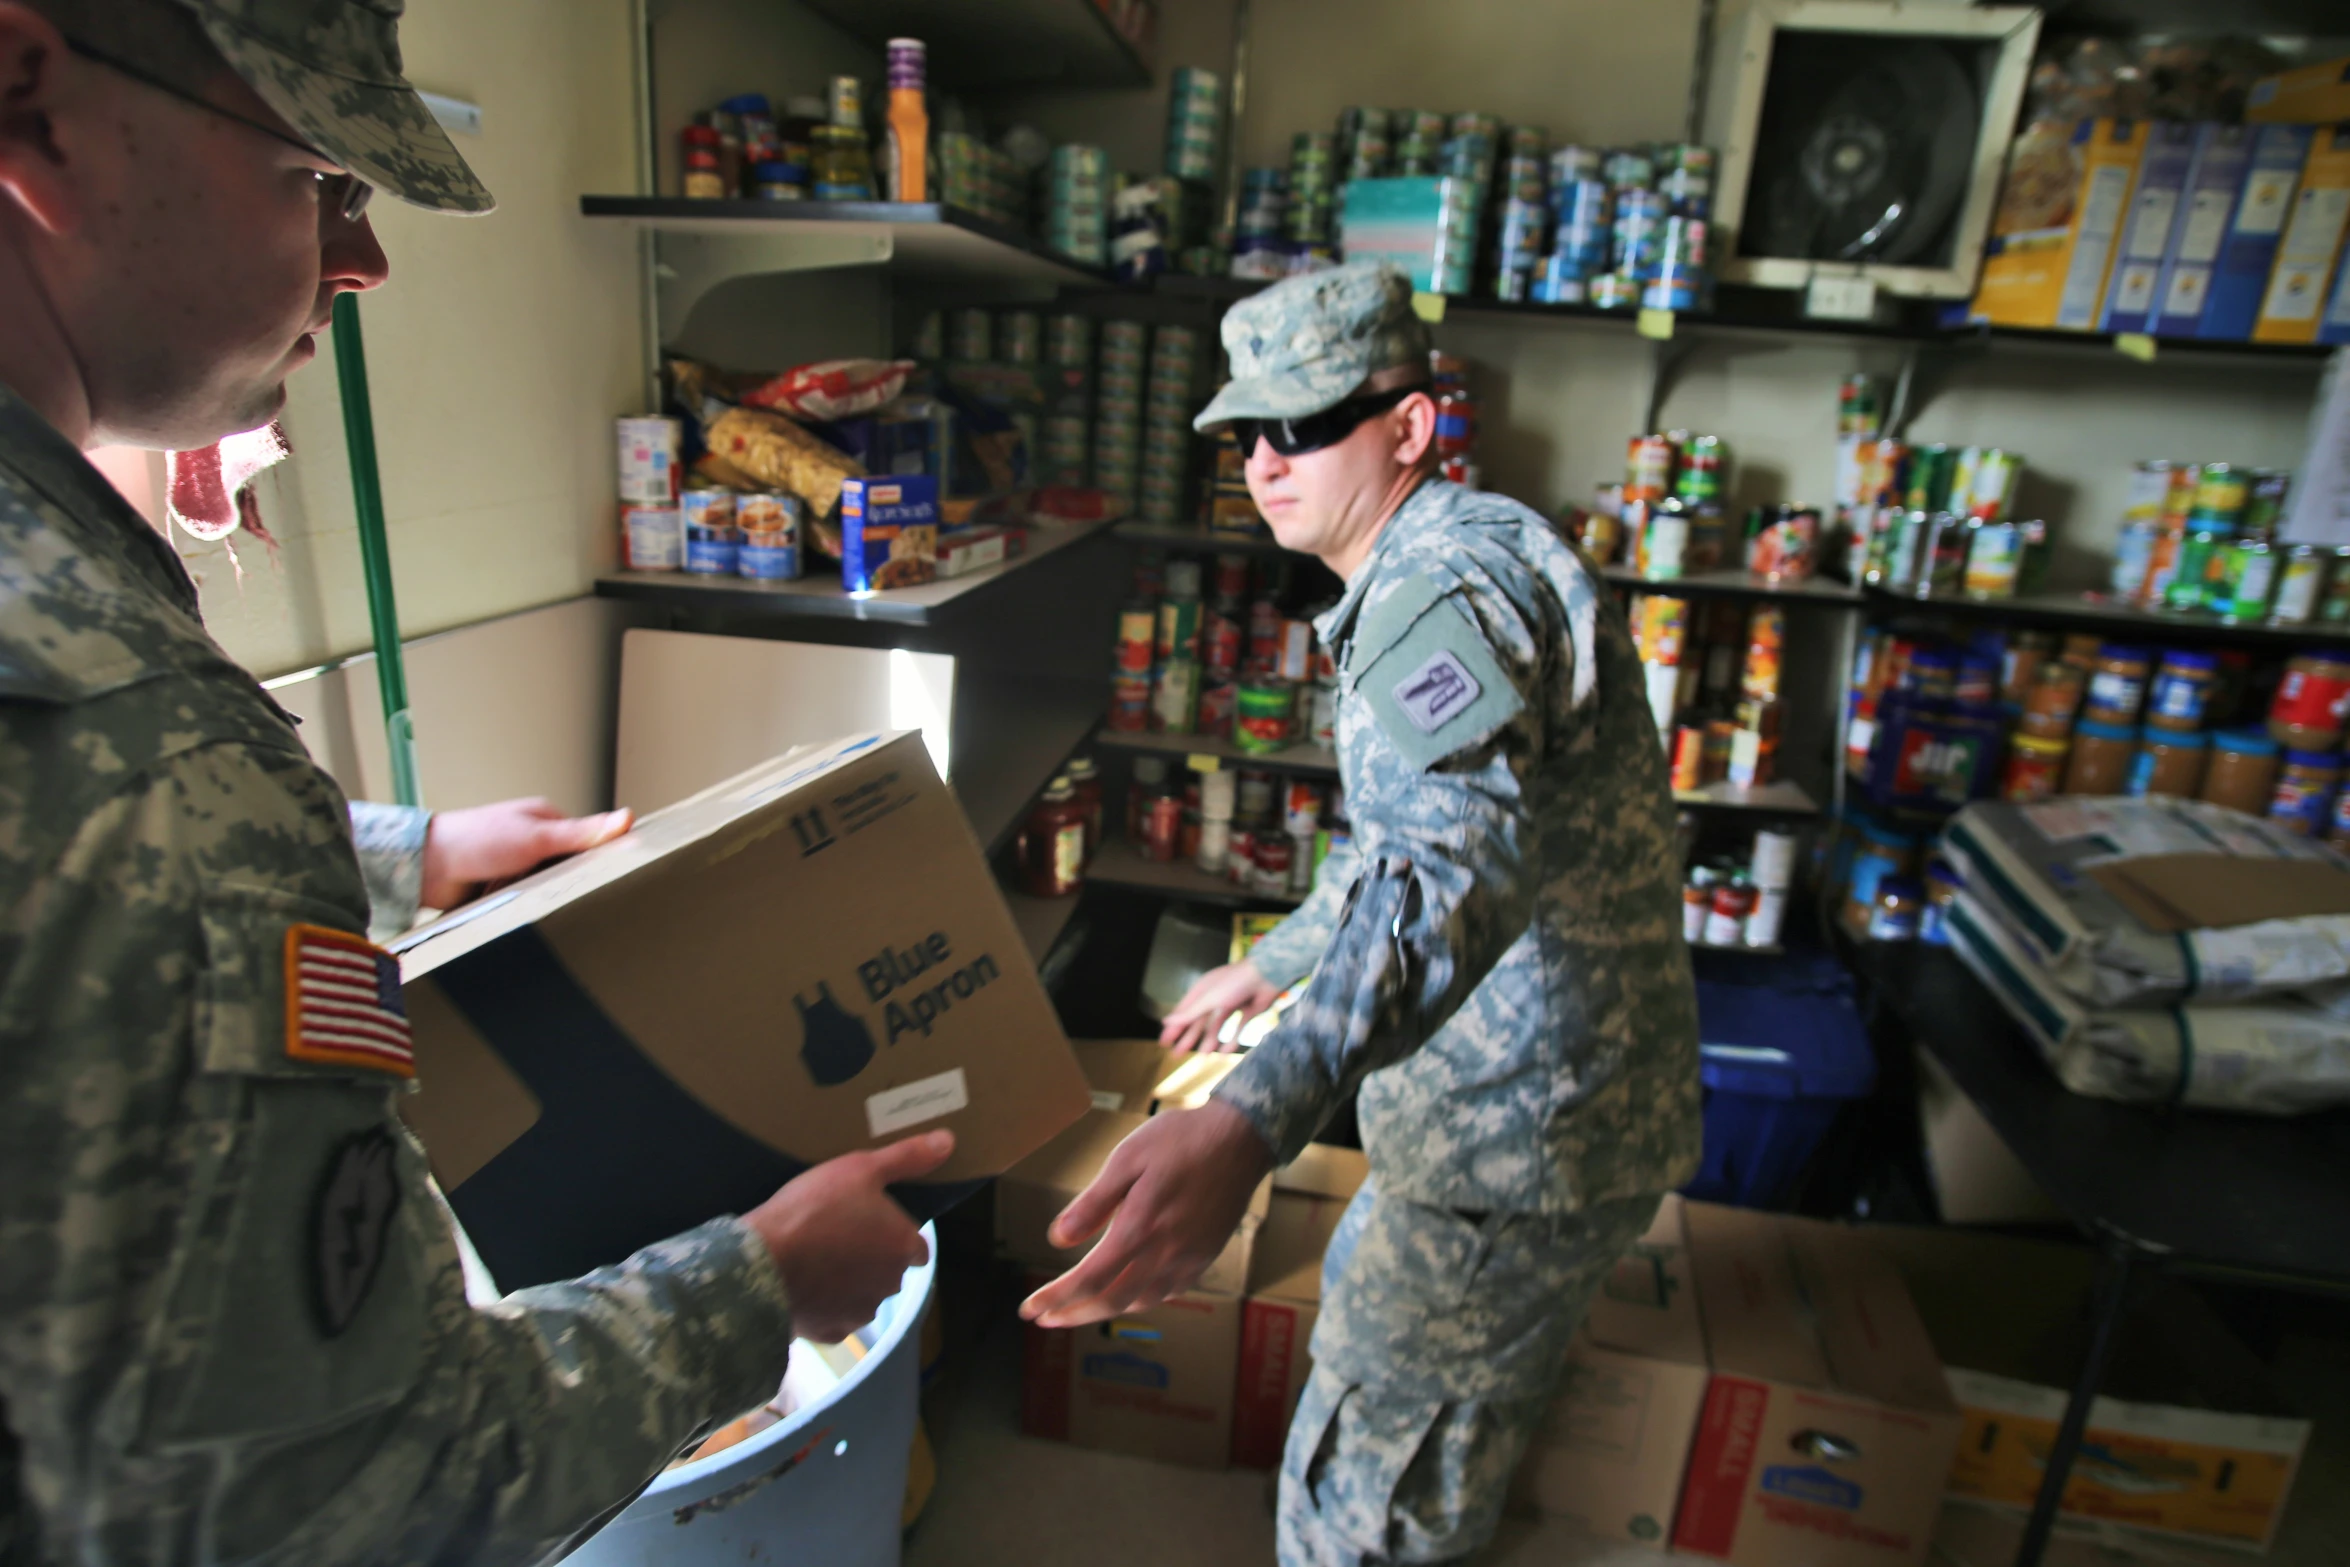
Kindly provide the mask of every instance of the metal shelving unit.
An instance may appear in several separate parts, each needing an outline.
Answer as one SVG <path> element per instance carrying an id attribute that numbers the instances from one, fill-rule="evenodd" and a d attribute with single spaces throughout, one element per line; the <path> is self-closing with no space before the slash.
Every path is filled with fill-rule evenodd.
<path id="1" fill-rule="evenodd" d="M 1742 789 L 1725 782 L 1718 782 L 1690 791 L 1674 791 L 1676 805 L 1690 809 L 1741 812 L 1770 816 L 1805 817 L 1818 815 L 1820 808 L 1805 789 L 1790 781 L 1782 780 Z"/>
<path id="2" fill-rule="evenodd" d="M 2157 613 L 2082 595 L 2042 594 L 2004 600 L 1924 599 L 1870 587 L 1865 592 L 1865 605 L 1876 619 L 1910 615 L 2063 630 L 2086 631 L 2151 642 L 2221 643 L 2275 649 L 2323 645 L 2350 645 L 2350 624 L 2317 622 L 2289 625 L 2262 623 L 2230 624 L 2205 614 Z"/>
<path id="3" fill-rule="evenodd" d="M 1310 744 L 1293 745 L 1276 752 L 1260 754 L 1243 751 L 1229 739 L 1201 734 L 1176 734 L 1119 731 L 1104 727 L 1095 735 L 1095 743 L 1103 748 L 1159 755 L 1186 761 L 1192 757 L 1211 758 L 1217 766 L 1239 769 L 1260 769 L 1330 776 L 1338 774 L 1338 759 L 1334 750 Z"/>
<path id="4" fill-rule="evenodd" d="M 1856 608 L 1863 602 L 1862 592 L 1846 584 L 1822 578 L 1787 581 L 1771 581 L 1753 576 L 1742 569 L 1710 571 L 1664 580 L 1646 578 L 1629 566 L 1612 565 L 1601 568 L 1604 576 L 1612 586 L 1673 597 L 1753 599 L 1839 608 Z"/>
<path id="5" fill-rule="evenodd" d="M 1302 900 L 1292 897 L 1267 897 L 1240 887 L 1222 877 L 1207 874 L 1188 861 L 1156 862 L 1147 859 L 1130 843 L 1118 837 L 1103 841 L 1087 874 L 1089 884 L 1116 886 L 1199 902 L 1235 906 L 1295 907 Z"/>

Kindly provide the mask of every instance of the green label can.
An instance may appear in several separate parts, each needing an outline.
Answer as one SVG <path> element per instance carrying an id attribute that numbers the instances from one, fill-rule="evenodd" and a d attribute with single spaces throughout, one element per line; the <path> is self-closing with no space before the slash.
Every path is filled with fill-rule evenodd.
<path id="1" fill-rule="evenodd" d="M 2262 539 L 2238 539 L 2221 547 L 2220 568 L 2206 606 L 2231 623 L 2254 622 L 2266 617 L 2276 581 L 2276 552 Z"/>
<path id="2" fill-rule="evenodd" d="M 2013 522 L 1975 518 L 1970 525 L 1964 576 L 1964 596 L 1976 600 L 2012 599 L 2016 593 L 2022 558 L 2021 528 Z"/>
<path id="3" fill-rule="evenodd" d="M 1972 484 L 1965 498 L 1965 508 L 1971 515 L 1993 521 L 2005 521 L 2010 515 L 2024 460 L 2017 454 L 1998 448 L 1985 448 L 1978 452 Z"/>
<path id="4" fill-rule="evenodd" d="M 2225 541 L 2225 536 L 2213 530 L 2194 530 L 2180 541 L 2174 572 L 2164 592 L 2163 607 L 2175 611 L 2190 612 L 2205 609 L 2210 599 L 2210 581 L 2217 556 Z"/>
<path id="5" fill-rule="evenodd" d="M 1238 748 L 1247 753 L 1261 755 L 1281 750 L 1290 743 L 1295 701 L 1291 686 L 1279 680 L 1248 681 L 1239 686 L 1235 711 L 1233 739 Z"/>
<path id="6" fill-rule="evenodd" d="M 1914 449 L 1906 504 L 1909 511 L 1931 514 L 1947 510 L 1959 452 L 1947 445 L 1937 444 Z"/>

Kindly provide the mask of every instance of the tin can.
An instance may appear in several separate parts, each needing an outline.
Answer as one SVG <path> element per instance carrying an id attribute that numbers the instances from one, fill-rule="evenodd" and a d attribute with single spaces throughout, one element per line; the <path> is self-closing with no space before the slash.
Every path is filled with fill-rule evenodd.
<path id="1" fill-rule="evenodd" d="M 683 565 L 682 515 L 676 507 L 668 505 L 627 505 L 621 509 L 628 569 L 639 571 L 678 571 Z"/>
<path id="2" fill-rule="evenodd" d="M 680 496 L 679 507 L 683 521 L 687 526 L 731 530 L 735 525 L 735 494 L 729 490 L 714 488 L 697 488 L 684 491 Z"/>
<path id="3" fill-rule="evenodd" d="M 1703 946 L 1736 946 L 1744 944 L 1744 925 L 1755 909 L 1757 898 L 1755 887 L 1741 878 L 1717 884 L 1712 891 L 1710 914 L 1705 924 Z"/>
<path id="4" fill-rule="evenodd" d="M 1158 669 L 1151 702 L 1151 728 L 1159 732 L 1180 734 L 1194 732 L 1201 681 L 1200 665 L 1195 658 L 1179 657 L 1166 660 Z"/>
<path id="5" fill-rule="evenodd" d="M 1945 511 L 1930 518 L 1915 589 L 1917 597 L 1956 597 L 1964 588 L 1969 547 L 1968 518 Z"/>
<path id="6" fill-rule="evenodd" d="M 797 496 L 778 492 L 741 496 L 736 503 L 736 518 L 740 536 L 737 559 L 738 575 L 755 580 L 797 580 L 801 574 L 801 541 L 804 504 Z"/>
<path id="7" fill-rule="evenodd" d="M 687 520 L 683 525 L 683 569 L 688 573 L 702 575 L 737 575 L 739 562 L 739 533 L 729 525 L 698 524 Z"/>
<path id="8" fill-rule="evenodd" d="M 1629 309 L 1637 303 L 1642 287 L 1637 279 L 1614 272 L 1596 274 L 1589 279 L 1586 290 L 1587 301 L 1592 307 L 1603 310 Z"/>
<path id="9" fill-rule="evenodd" d="M 1625 500 L 1662 501 L 1670 491 L 1676 465 L 1676 453 L 1671 439 L 1661 433 L 1632 437 L 1628 446 L 1627 475 L 1623 493 Z"/>
<path id="10" fill-rule="evenodd" d="M 2149 516 L 2143 519 L 2125 520 L 2117 540 L 2113 565 L 2107 589 L 2116 600 L 2127 603 L 2141 602 L 2153 563 L 2157 542 L 2162 533 L 2157 517 Z"/>
<path id="11" fill-rule="evenodd" d="M 1167 598 L 1158 605 L 1154 651 L 1156 658 L 1162 662 L 1174 658 L 1197 659 L 1200 651 L 1200 626 L 1202 607 L 1198 598 Z"/>
<path id="12" fill-rule="evenodd" d="M 1642 663 L 1671 667 L 1680 663 L 1688 635 L 1688 600 L 1661 594 L 1646 594 L 1641 597 L 1638 620 L 1638 648 Z"/>
<path id="13" fill-rule="evenodd" d="M 998 324 L 997 341 L 998 352 L 1004 363 L 1033 367 L 1040 361 L 1042 353 L 1042 319 L 1033 311 L 1013 310 L 1004 312 Z"/>
<path id="14" fill-rule="evenodd" d="M 1723 444 L 1718 436 L 1694 435 L 1680 439 L 1681 455 L 1674 481 L 1676 498 L 1690 504 L 1719 500 L 1722 488 Z"/>
<path id="15" fill-rule="evenodd" d="M 1640 535 L 1637 564 L 1641 575 L 1651 581 L 1677 580 L 1683 575 L 1690 536 L 1690 519 L 1676 504 L 1669 502 L 1651 509 Z"/>
<path id="16" fill-rule="evenodd" d="M 1307 738 L 1312 744 L 1327 750 L 1335 749 L 1337 721 L 1337 688 L 1334 682 L 1318 681 L 1310 690 Z"/>
<path id="17" fill-rule="evenodd" d="M 2228 541 L 2219 552 L 2219 568 L 2207 606 L 2229 623 L 2238 624 L 2265 620 L 2276 584 L 2278 556 L 2266 539 L 2240 538 Z"/>
<path id="18" fill-rule="evenodd" d="M 1273 662 L 1273 672 L 1281 679 L 1294 684 L 1306 680 L 1309 674 L 1313 642 L 1313 630 L 1310 622 L 1300 619 L 1289 619 L 1282 622 L 1280 636 Z"/>
<path id="19" fill-rule="evenodd" d="M 1115 651 L 1114 667 L 1120 674 L 1147 675 L 1153 666 L 1157 631 L 1157 609 L 1145 603 L 1128 605 L 1120 610 Z"/>
<path id="20" fill-rule="evenodd" d="M 2177 612 L 2199 611 L 2208 607 L 2210 580 L 2218 552 L 2227 541 L 2225 535 L 2215 530 L 2198 528 L 2188 534 L 2180 543 L 2172 575 L 2165 587 L 2162 607 Z"/>
<path id="21" fill-rule="evenodd" d="M 951 318 L 951 355 L 954 359 L 973 362 L 990 361 L 994 355 L 994 321 L 987 309 L 965 308 L 954 311 Z"/>
<path id="22" fill-rule="evenodd" d="M 1148 675 L 1122 675 L 1113 679 L 1108 725 L 1111 730 L 1126 733 L 1142 732 L 1148 730 L 1153 687 Z"/>
<path id="23" fill-rule="evenodd" d="M 864 132 L 861 91 L 858 77 L 842 75 L 830 78 L 827 96 L 827 116 L 830 125 Z"/>
<path id="24" fill-rule="evenodd" d="M 1203 673 L 1204 684 L 1200 693 L 1196 714 L 1198 731 L 1204 735 L 1223 736 L 1230 734 L 1237 710 L 1237 686 L 1231 679 L 1214 679 L 1214 670 Z"/>
<path id="25" fill-rule="evenodd" d="M 1246 887 L 1252 882 L 1254 871 L 1254 857 L 1257 835 L 1253 828 L 1236 820 L 1231 825 L 1227 850 L 1226 875 L 1234 885 Z"/>
<path id="26" fill-rule="evenodd" d="M 1203 617 L 1201 637 L 1201 654 L 1203 665 L 1210 676 L 1228 680 L 1236 675 L 1241 665 L 1245 639 L 1240 621 L 1232 614 L 1211 610 Z"/>
<path id="27" fill-rule="evenodd" d="M 1244 681 L 1239 687 L 1233 741 L 1243 751 L 1253 755 L 1269 754 L 1290 745 L 1295 698 L 1290 685 L 1278 680 L 1264 679 Z"/>
<path id="28" fill-rule="evenodd" d="M 2291 474 L 2282 470 L 2256 469 L 2250 473 L 2248 496 L 2240 526 L 2247 533 L 2272 534 L 2281 523 L 2290 493 Z"/>
<path id="29" fill-rule="evenodd" d="M 1144 858 L 1155 863 L 1172 863 L 1176 858 L 1181 836 L 1184 812 L 1181 798 L 1170 789 L 1150 796 L 1143 817 L 1143 841 L 1140 845 Z"/>
<path id="30" fill-rule="evenodd" d="M 1758 531 L 1749 539 L 1745 562 L 1749 572 L 1770 582 L 1807 580 L 1815 570 L 1821 526 L 1820 514 L 1815 510 L 1782 504 L 1766 517 Z"/>
<path id="31" fill-rule="evenodd" d="M 2022 532 L 2016 523 L 1977 517 L 1970 520 L 1962 591 L 1968 599 L 1984 601 L 2012 598 L 2015 594 L 2022 561 Z"/>
<path id="32" fill-rule="evenodd" d="M 2201 465 L 2190 463 L 2172 463 L 2166 465 L 2168 484 L 2161 506 L 2159 518 L 2166 530 L 2184 532 L 2192 513 L 2194 498 L 2200 482 Z"/>
<path id="33" fill-rule="evenodd" d="M 1706 736 L 1703 726 L 1683 725 L 1674 730 L 1670 767 L 1670 785 L 1677 792 L 1695 791 L 1702 786 L 1704 749 Z"/>
<path id="34" fill-rule="evenodd" d="M 1890 535 L 1881 585 L 1894 592 L 1913 592 L 1919 587 L 1927 560 L 1927 548 L 1932 532 L 1932 515 L 1920 508 L 1902 511 Z"/>
<path id="35" fill-rule="evenodd" d="M 682 435 L 679 420 L 657 418 L 621 418 L 616 421 L 617 497 L 624 504 L 663 507 L 674 505 L 679 486 L 679 452 Z"/>
<path id="36" fill-rule="evenodd" d="M 2250 477 L 2246 471 L 2224 463 L 2203 465 L 2194 493 L 2189 520 L 2192 526 L 2217 530 L 2232 529 L 2238 525 L 2249 497 Z"/>
<path id="37" fill-rule="evenodd" d="M 1746 649 L 1741 674 L 1740 694 L 1748 700 L 1775 701 L 1779 695 L 1785 643 L 1785 613 L 1779 606 L 1766 604 L 1755 609 L 1748 623 Z"/>
<path id="38" fill-rule="evenodd" d="M 1978 451 L 1972 483 L 1967 493 L 1965 508 L 1971 515 L 1993 521 L 2005 521 L 2010 515 L 2023 464 L 2021 456 L 1998 448 L 1983 448 Z"/>
<path id="39" fill-rule="evenodd" d="M 2159 523 L 2149 556 L 2147 573 L 2134 600 L 2138 608 L 2161 608 L 2167 599 L 2170 586 L 2178 571 L 2180 555 L 2185 545 L 2184 528 L 2174 528 L 2165 523 Z"/>
<path id="40" fill-rule="evenodd" d="M 2290 547 L 2286 554 L 2270 615 L 2272 621 L 2279 624 L 2300 624 L 2309 622 L 2316 613 L 2326 582 L 2328 557 L 2318 546 L 2304 544 Z"/>
<path id="41" fill-rule="evenodd" d="M 1288 897 L 1295 863 L 1294 845 L 1277 831 L 1255 836 L 1252 857 L 1254 872 L 1250 889 L 1261 897 Z"/>
<path id="42" fill-rule="evenodd" d="M 1869 438 L 1877 435 L 1881 426 L 1881 413 L 1877 380 L 1870 375 L 1856 373 L 1845 376 L 1839 390 L 1838 436 Z"/>
<path id="43" fill-rule="evenodd" d="M 2172 481 L 2172 463 L 2162 460 L 2136 462 L 2126 494 L 2122 516 L 2125 526 L 2134 523 L 2157 525 L 2163 516 Z"/>
<path id="44" fill-rule="evenodd" d="M 2320 599 L 2317 620 L 2329 624 L 2350 624 L 2350 545 L 2333 549 L 2325 588 Z"/>
<path id="45" fill-rule="evenodd" d="M 1948 510 L 1958 455 L 1957 450 L 1941 443 L 1913 450 L 1905 508 L 1911 511 L 1923 511 L 1930 515 Z"/>

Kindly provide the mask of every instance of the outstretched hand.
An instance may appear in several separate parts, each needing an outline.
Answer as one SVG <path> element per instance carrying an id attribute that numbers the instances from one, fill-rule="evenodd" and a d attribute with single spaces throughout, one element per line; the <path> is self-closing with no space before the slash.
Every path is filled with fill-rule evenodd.
<path id="1" fill-rule="evenodd" d="M 936 1170 L 954 1150 L 954 1136 L 942 1129 L 822 1162 L 788 1183 L 743 1219 L 768 1245 L 790 1303 L 794 1333 L 819 1343 L 839 1342 L 870 1320 L 882 1301 L 898 1291 L 903 1272 L 926 1261 L 930 1252 L 915 1223 L 888 1193 L 890 1184 L 920 1179 Z"/>
<path id="2" fill-rule="evenodd" d="M 1163 1021 L 1160 1043 L 1179 1055 L 1192 1051 L 1229 1051 L 1236 1047 L 1220 1039 L 1225 1022 L 1236 1015 L 1243 1025 L 1270 1008 L 1281 993 L 1247 960 L 1212 970 L 1195 982 Z"/>
<path id="3" fill-rule="evenodd" d="M 524 875 L 548 860 L 581 852 L 627 833 L 634 819 L 628 809 L 570 819 L 548 801 L 534 798 L 512 800 L 475 808 L 436 812 L 429 822 L 424 850 L 421 904 L 446 911 L 466 903 L 490 885 Z"/>

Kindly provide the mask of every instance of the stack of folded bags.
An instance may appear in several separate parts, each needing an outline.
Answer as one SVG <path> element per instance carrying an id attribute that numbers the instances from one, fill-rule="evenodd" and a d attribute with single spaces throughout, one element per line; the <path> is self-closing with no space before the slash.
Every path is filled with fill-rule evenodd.
<path id="1" fill-rule="evenodd" d="M 1969 805 L 1950 822 L 1942 850 L 1964 881 L 1946 923 L 1952 946 L 2028 1032 L 2057 1076 L 2074 1092 L 2121 1101 L 2288 1115 L 2350 1103 L 2350 858 L 2275 824 L 2195 800 L 2102 797 Z"/>

